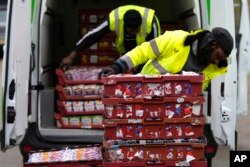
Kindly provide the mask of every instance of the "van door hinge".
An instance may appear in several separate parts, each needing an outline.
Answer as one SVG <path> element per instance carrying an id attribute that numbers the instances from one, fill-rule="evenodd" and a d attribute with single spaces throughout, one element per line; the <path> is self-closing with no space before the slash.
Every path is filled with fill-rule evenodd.
<path id="1" fill-rule="evenodd" d="M 44 85 L 40 84 L 36 85 L 32 85 L 30 86 L 30 90 L 43 90 L 44 89 Z"/>

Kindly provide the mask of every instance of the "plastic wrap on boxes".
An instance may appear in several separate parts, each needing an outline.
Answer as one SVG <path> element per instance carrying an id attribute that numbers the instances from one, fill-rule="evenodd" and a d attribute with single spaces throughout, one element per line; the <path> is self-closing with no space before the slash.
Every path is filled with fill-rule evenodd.
<path id="1" fill-rule="evenodd" d="M 56 74 L 58 78 L 58 84 L 63 85 L 71 85 L 88 84 L 100 84 L 101 82 L 99 79 L 99 74 L 102 68 L 98 67 L 87 67 L 89 68 L 83 67 L 73 66 L 71 67 L 65 71 L 64 71 L 61 69 L 56 69 Z"/>
<path id="2" fill-rule="evenodd" d="M 36 152 L 32 152 L 29 154 L 29 158 L 26 164 L 37 164 L 48 163 L 65 162 L 69 162 L 69 161 L 73 162 L 80 161 L 100 161 L 104 158 L 102 158 L 102 154 L 101 147 L 95 147 L 76 148 L 72 149 L 68 148 L 60 150 L 44 151 Z"/>

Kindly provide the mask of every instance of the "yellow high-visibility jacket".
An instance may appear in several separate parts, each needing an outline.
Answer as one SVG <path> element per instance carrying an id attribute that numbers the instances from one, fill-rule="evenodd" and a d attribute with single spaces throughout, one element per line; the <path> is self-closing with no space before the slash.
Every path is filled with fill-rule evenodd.
<path id="1" fill-rule="evenodd" d="M 146 63 L 143 68 L 141 72 L 143 74 L 160 74 L 171 73 L 173 74 L 181 72 L 181 71 L 185 64 L 189 55 L 191 47 L 190 45 L 184 46 L 185 39 L 189 36 L 194 35 L 201 33 L 206 30 L 199 30 L 190 33 L 185 31 L 179 30 L 174 31 L 167 31 L 162 35 L 148 42 L 145 42 L 135 48 L 120 58 L 125 61 L 130 69 L 139 65 Z M 217 64 L 209 64 L 202 72 L 205 76 L 205 80 L 203 84 L 203 89 L 205 89 L 212 78 L 227 72 L 227 67 L 218 68 Z"/>
<path id="2" fill-rule="evenodd" d="M 116 46 L 117 50 L 119 53 L 123 53 L 125 52 L 124 41 L 124 20 L 123 20 L 125 12 L 132 9 L 136 10 L 141 14 L 142 18 L 142 23 L 141 28 L 139 32 L 136 37 L 137 45 L 141 44 L 141 43 L 145 42 L 147 35 L 151 32 L 152 28 L 152 23 L 154 16 L 155 11 L 151 9 L 134 5 L 126 5 L 117 8 L 111 11 L 111 12 L 109 15 L 109 27 L 111 31 L 115 31 L 117 36 L 116 41 Z M 155 16 L 158 26 L 158 30 L 160 36 L 160 28 L 158 19 Z"/>

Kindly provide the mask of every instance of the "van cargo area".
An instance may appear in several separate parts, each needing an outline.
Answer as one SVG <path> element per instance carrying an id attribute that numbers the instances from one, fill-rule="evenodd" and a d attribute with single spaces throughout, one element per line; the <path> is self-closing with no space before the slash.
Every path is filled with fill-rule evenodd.
<path id="1" fill-rule="evenodd" d="M 192 30 L 200 27 L 199 19 L 195 13 L 194 8 L 195 4 L 194 0 L 141 0 L 128 0 L 124 1 L 110 0 L 47 0 L 46 3 L 47 9 L 40 9 L 40 23 L 34 31 L 38 31 L 39 36 L 37 38 L 33 37 L 33 39 L 38 41 L 39 46 L 35 46 L 37 52 L 34 53 L 33 64 L 33 71 L 31 75 L 32 84 L 38 83 L 44 87 L 43 89 L 31 92 L 31 109 L 32 115 L 31 122 L 38 122 L 39 132 L 42 138 L 52 142 L 63 143 L 65 142 L 70 143 L 102 143 L 103 139 L 103 130 L 97 129 L 77 129 L 58 128 L 54 116 L 57 111 L 57 107 L 56 103 L 58 97 L 56 89 L 57 81 L 56 69 L 59 65 L 62 59 L 70 53 L 74 49 L 76 42 L 81 39 L 82 25 L 86 23 L 81 22 L 81 15 L 83 14 L 94 13 L 90 11 L 106 11 L 105 15 L 113 9 L 122 5 L 133 4 L 151 8 L 155 10 L 157 16 L 162 26 L 162 31 L 177 29 L 181 28 L 185 30 Z M 74 65 L 78 65 L 79 60 L 76 60 Z M 39 77 L 38 79 L 34 73 L 39 73 Z M 115 41 L 114 35 L 113 40 Z"/>
<path id="2" fill-rule="evenodd" d="M 112 0 L 28 0 L 10 1 L 2 0 L 6 6 L 6 21 L 5 44 L 3 48 L 2 73 L 2 106 L 0 131 L 1 145 L 1 151 L 6 151 L 18 145 L 23 158 L 24 165 L 39 166 L 35 159 L 34 164 L 28 164 L 31 153 L 38 153 L 32 157 L 42 156 L 46 159 L 44 166 L 50 166 L 50 160 L 56 161 L 55 155 L 66 153 L 73 151 L 78 155 L 82 155 L 82 148 L 96 146 L 101 147 L 105 161 L 100 164 L 86 164 L 86 166 L 166 166 L 174 166 L 175 161 L 166 162 L 172 159 L 182 160 L 176 166 L 188 166 L 182 161 L 195 159 L 203 164 L 191 164 L 191 166 L 212 166 L 212 159 L 216 154 L 219 146 L 225 146 L 231 150 L 237 150 L 238 142 L 237 116 L 247 114 L 248 108 L 248 80 L 250 59 L 249 54 L 249 11 L 248 0 Z M 175 75 L 164 74 L 155 76 L 136 75 L 142 67 L 131 69 L 128 74 L 115 75 L 99 78 L 100 73 L 103 68 L 112 66 L 117 59 L 122 56 L 117 50 L 132 49 L 131 44 L 144 40 L 143 33 L 148 33 L 152 30 L 150 26 L 153 13 L 152 26 L 154 31 L 148 34 L 147 41 L 161 29 L 161 34 L 168 36 L 168 31 L 176 30 L 193 31 L 201 28 L 213 32 L 215 27 L 225 28 L 231 34 L 234 44 L 231 52 L 227 57 L 227 67 L 218 69 L 209 65 L 208 70 L 204 69 L 205 76 L 188 71 Z M 122 38 L 116 38 L 116 33 L 122 35 L 123 22 L 114 20 L 125 10 L 129 9 L 133 4 L 143 17 L 148 19 L 141 25 L 147 25 L 146 29 L 140 29 L 140 35 L 136 36 L 136 41 L 130 41 L 130 36 L 124 38 L 129 44 L 124 47 L 120 45 Z M 68 64 L 63 61 L 69 55 L 74 56 L 74 50 L 79 52 L 71 66 L 67 69 L 60 68 L 60 64 Z M 215 40 L 218 47 L 211 52 L 212 57 L 224 58 L 219 41 Z M 162 44 L 155 41 L 159 49 L 151 45 L 154 53 L 166 53 Z M 78 157 L 74 165 L 82 165 L 82 159 Z M 160 66 L 152 60 L 155 69 L 163 70 Z M 85 49 L 79 50 L 85 44 L 81 42 L 87 35 Z M 204 78 L 211 80 L 205 89 Z M 102 34 L 109 29 L 119 31 Z M 180 53 L 174 44 L 173 53 Z M 190 48 L 195 51 L 196 40 Z M 153 53 L 141 47 L 144 53 Z M 156 60 L 165 64 L 159 56 Z M 211 71 L 211 77 L 205 73 Z M 158 164 L 159 160 L 163 160 L 163 164 Z M 160 27 L 156 25 L 159 19 Z M 158 146 L 153 149 L 151 145 Z M 51 154 L 52 159 L 47 158 Z M 112 24 L 108 25 L 110 19 Z"/>

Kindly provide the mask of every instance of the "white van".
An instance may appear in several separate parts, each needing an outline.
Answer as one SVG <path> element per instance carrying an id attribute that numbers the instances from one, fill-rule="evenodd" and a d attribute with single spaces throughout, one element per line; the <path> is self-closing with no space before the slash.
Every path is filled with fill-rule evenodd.
<path id="1" fill-rule="evenodd" d="M 247 114 L 247 76 L 249 72 L 250 51 L 249 40 L 249 26 L 248 7 L 247 0 L 145 0 L 141 1 L 117 0 L 8 0 L 6 44 L 4 48 L 4 55 L 2 75 L 2 89 L 3 95 L 2 114 L 1 149 L 4 151 L 18 144 L 26 162 L 27 158 L 27 152 L 31 150 L 37 150 L 55 148 L 60 148 L 67 145 L 79 145 L 95 143 L 102 143 L 103 137 L 103 130 L 79 129 L 62 129 L 57 127 L 55 123 L 54 114 L 56 110 L 56 88 L 57 78 L 55 71 L 63 57 L 64 57 L 73 49 L 75 44 L 79 39 L 79 11 L 95 9 L 112 9 L 119 6 L 131 3 L 155 9 L 158 17 L 161 23 L 181 23 L 183 30 L 193 30 L 198 28 L 211 29 L 219 26 L 228 29 L 235 39 L 235 46 L 229 58 L 229 69 L 226 75 L 215 78 L 206 92 L 206 104 L 204 108 L 207 120 L 207 126 L 205 132 L 208 137 L 208 146 L 226 145 L 231 150 L 236 149 L 236 133 L 235 129 L 236 119 L 236 113 Z M 214 152 L 207 155 L 209 162 L 216 152 Z"/>
<path id="2" fill-rule="evenodd" d="M 7 4 L 7 0 L 2 0 L 0 3 L 0 58 L 4 57 L 3 56 L 3 48 L 4 42 L 5 32 L 6 20 Z"/>

